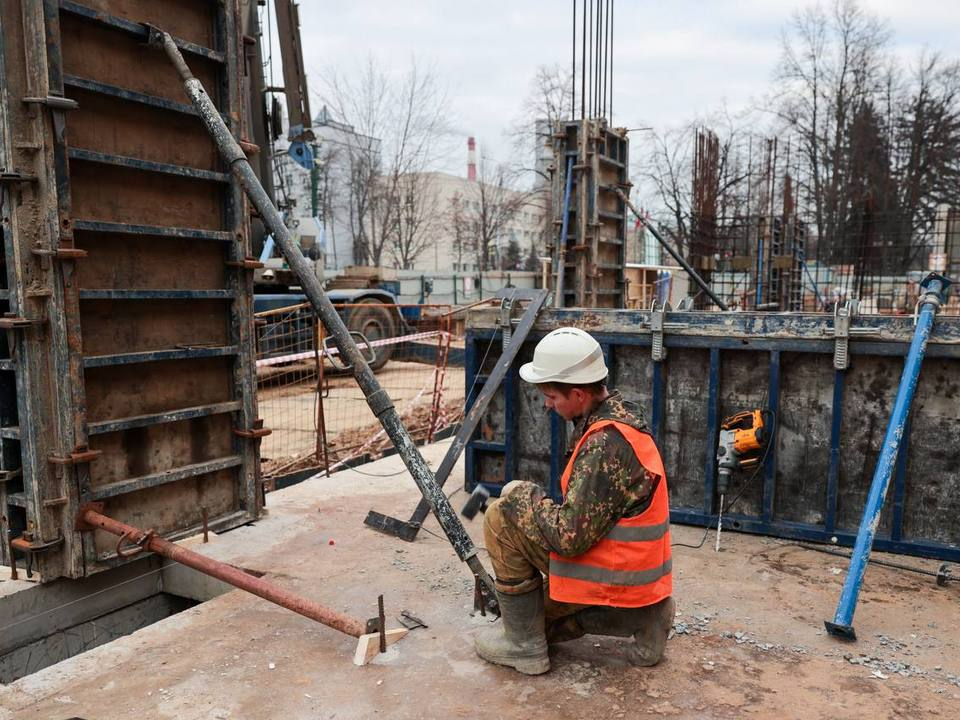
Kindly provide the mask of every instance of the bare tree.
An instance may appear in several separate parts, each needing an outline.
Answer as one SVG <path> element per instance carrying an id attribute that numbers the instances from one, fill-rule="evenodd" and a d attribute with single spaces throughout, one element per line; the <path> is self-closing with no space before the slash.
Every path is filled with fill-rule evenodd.
<path id="1" fill-rule="evenodd" d="M 892 131 L 892 173 L 896 182 L 896 204 L 905 227 L 900 228 L 900 233 L 917 233 L 930 230 L 938 207 L 942 204 L 960 205 L 960 62 L 945 60 L 941 54 L 924 52 L 919 57 L 906 93 L 902 96 Z"/>
<path id="2" fill-rule="evenodd" d="M 820 4 L 797 12 L 782 37 L 782 55 L 776 74 L 778 92 L 774 98 L 775 111 L 798 137 L 807 170 L 800 186 L 813 205 L 818 237 L 836 237 L 844 214 L 843 203 L 848 178 L 845 174 L 848 131 L 855 115 L 864 104 L 881 100 L 883 96 L 886 55 L 891 35 L 888 27 L 882 20 L 865 12 L 855 0 L 835 0 L 829 13 Z"/>
<path id="3" fill-rule="evenodd" d="M 713 187 L 716 204 L 712 214 L 719 218 L 735 218 L 748 212 L 749 194 L 749 129 L 754 124 L 747 115 L 731 116 L 725 109 L 709 118 L 659 133 L 652 132 L 645 136 L 638 166 L 638 187 L 642 206 L 664 208 L 664 222 L 668 218 L 670 233 L 682 253 L 688 245 L 692 234 L 691 219 L 695 212 L 694 203 L 696 147 L 697 138 L 705 134 L 716 138 L 717 155 L 709 170 L 711 177 L 699 179 Z M 706 125 L 714 129 L 706 131 Z"/>
<path id="4" fill-rule="evenodd" d="M 386 231 L 390 243 L 389 252 L 396 266 L 405 269 L 410 269 L 421 255 L 437 243 L 441 226 L 441 211 L 432 175 L 424 172 L 417 172 L 404 175 L 399 178 L 396 189 L 397 205 L 396 224 Z"/>
<path id="5" fill-rule="evenodd" d="M 455 237 L 462 238 L 459 242 L 464 249 L 468 248 L 473 251 L 477 267 L 483 270 L 492 269 L 499 264 L 499 246 L 508 244 L 511 238 L 511 228 L 519 213 L 526 207 L 534 205 L 539 194 L 534 191 L 524 191 L 516 188 L 516 172 L 504 164 L 489 162 L 481 152 L 477 181 L 467 185 L 461 197 L 456 196 L 451 204 L 456 215 Z"/>
<path id="6" fill-rule="evenodd" d="M 414 57 L 398 79 L 370 57 L 361 72 L 350 78 L 337 71 L 327 72 L 325 100 L 355 131 L 349 135 L 345 152 L 349 178 L 344 189 L 349 213 L 349 226 L 353 237 L 355 261 L 359 264 L 381 265 L 388 255 L 397 263 L 407 268 L 429 245 L 429 241 L 418 234 L 426 225 L 425 217 L 435 210 L 426 198 L 414 197 L 427 184 L 410 177 L 424 172 L 445 153 L 449 130 L 447 122 L 447 96 L 433 72 L 423 68 Z"/>
<path id="7" fill-rule="evenodd" d="M 573 118 L 571 73 L 555 63 L 551 66 L 543 65 L 538 67 L 517 113 L 506 132 L 511 142 L 513 153 L 512 167 L 516 173 L 535 173 L 534 183 L 547 182 L 551 179 L 543 167 L 538 167 L 538 159 L 551 154 L 553 142 L 553 133 L 557 131 L 561 122 Z"/>

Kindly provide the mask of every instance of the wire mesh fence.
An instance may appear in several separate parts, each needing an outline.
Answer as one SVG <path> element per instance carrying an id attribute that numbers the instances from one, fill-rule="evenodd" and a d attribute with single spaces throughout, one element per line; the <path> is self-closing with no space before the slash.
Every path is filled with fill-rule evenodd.
<path id="1" fill-rule="evenodd" d="M 818 240 L 811 230 L 813 223 L 797 216 L 782 218 L 763 215 L 737 218 L 715 223 L 709 230 L 698 229 L 695 241 L 691 240 L 691 261 L 713 290 L 731 309 L 806 312 L 828 311 L 850 299 L 858 299 L 860 314 L 908 314 L 913 313 L 921 280 L 931 271 L 941 272 L 954 279 L 960 274 L 960 223 L 955 223 L 952 215 L 923 233 L 871 233 L 868 228 L 853 232 L 835 234 L 828 239 Z M 943 314 L 960 315 L 960 297 L 956 293 L 942 310 Z M 696 307 L 709 308 L 709 298 L 692 287 Z"/>
<path id="2" fill-rule="evenodd" d="M 337 348 L 328 339 L 309 305 L 303 304 L 257 313 L 258 356 L 257 361 L 259 415 L 273 432 L 261 443 L 262 474 L 269 490 L 278 477 L 308 468 L 333 470 L 359 458 L 375 458 L 392 446 L 367 404 L 353 376 L 339 360 Z M 451 305 L 396 305 L 359 303 L 337 307 L 371 366 L 376 369 L 378 381 L 389 394 L 408 431 L 417 443 L 429 442 L 460 420 L 464 405 L 463 338 Z"/>

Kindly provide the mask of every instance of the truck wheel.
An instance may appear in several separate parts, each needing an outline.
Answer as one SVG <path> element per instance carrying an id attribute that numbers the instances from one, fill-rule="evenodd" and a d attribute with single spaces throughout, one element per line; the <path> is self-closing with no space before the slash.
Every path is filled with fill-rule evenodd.
<path id="1" fill-rule="evenodd" d="M 351 309 L 348 324 L 349 330 L 362 333 L 371 343 L 376 340 L 395 337 L 397 332 L 397 324 L 389 308 L 377 300 L 373 299 L 364 299 L 357 303 L 363 307 L 355 307 Z M 397 345 L 390 344 L 372 348 L 376 354 L 376 360 L 370 366 L 376 372 L 388 362 Z"/>

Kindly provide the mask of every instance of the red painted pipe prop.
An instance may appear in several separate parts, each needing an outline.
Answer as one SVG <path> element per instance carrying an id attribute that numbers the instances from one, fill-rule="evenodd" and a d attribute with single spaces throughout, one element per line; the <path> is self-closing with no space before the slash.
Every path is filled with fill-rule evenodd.
<path id="1" fill-rule="evenodd" d="M 155 535 L 110 518 L 89 507 L 81 510 L 78 525 L 83 530 L 99 529 L 110 533 L 127 542 L 127 556 L 143 550 L 153 552 L 246 591 L 351 636 L 359 638 L 365 631 L 365 623 L 294 594 L 230 565 L 207 557 L 175 544 Z M 130 553 L 131 545 L 141 548 Z"/>

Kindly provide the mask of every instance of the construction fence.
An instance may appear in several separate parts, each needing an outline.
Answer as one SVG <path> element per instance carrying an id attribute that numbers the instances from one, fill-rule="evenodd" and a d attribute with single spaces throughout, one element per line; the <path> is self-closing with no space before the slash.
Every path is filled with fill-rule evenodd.
<path id="1" fill-rule="evenodd" d="M 273 489 L 277 478 L 307 469 L 332 472 L 342 466 L 378 457 L 392 445 L 369 407 L 351 372 L 340 361 L 336 349 L 308 303 L 257 313 L 257 374 L 259 415 L 272 433 L 263 439 L 261 447 L 261 469 L 267 489 Z M 381 324 L 359 323 L 364 328 L 374 328 L 368 335 L 354 334 L 354 338 L 376 373 L 379 383 L 387 391 L 410 434 L 418 444 L 431 441 L 460 422 L 465 403 L 463 362 L 464 346 L 461 310 L 451 305 L 376 305 L 376 313 L 388 313 L 392 321 Z M 369 320 L 370 304 L 336 306 L 352 330 L 360 313 Z M 381 337 L 375 330 L 386 325 L 397 331 L 394 335 Z"/>
<path id="2" fill-rule="evenodd" d="M 911 232 L 889 233 L 878 237 L 860 232 L 837 232 L 828 240 L 818 241 L 812 233 L 813 221 L 799 216 L 788 217 L 752 216 L 712 225 L 707 233 L 702 227 L 692 235 L 687 253 L 689 260 L 714 291 L 731 309 L 785 312 L 827 312 L 851 299 L 859 300 L 859 314 L 884 315 L 912 314 L 917 300 L 919 283 L 931 270 L 956 278 L 960 272 L 960 234 L 955 232 L 952 224 L 939 223 L 924 237 Z M 690 285 L 690 294 L 695 296 L 694 306 L 701 309 L 713 309 L 708 298 Z M 941 313 L 960 316 L 960 299 L 955 292 Z"/>

